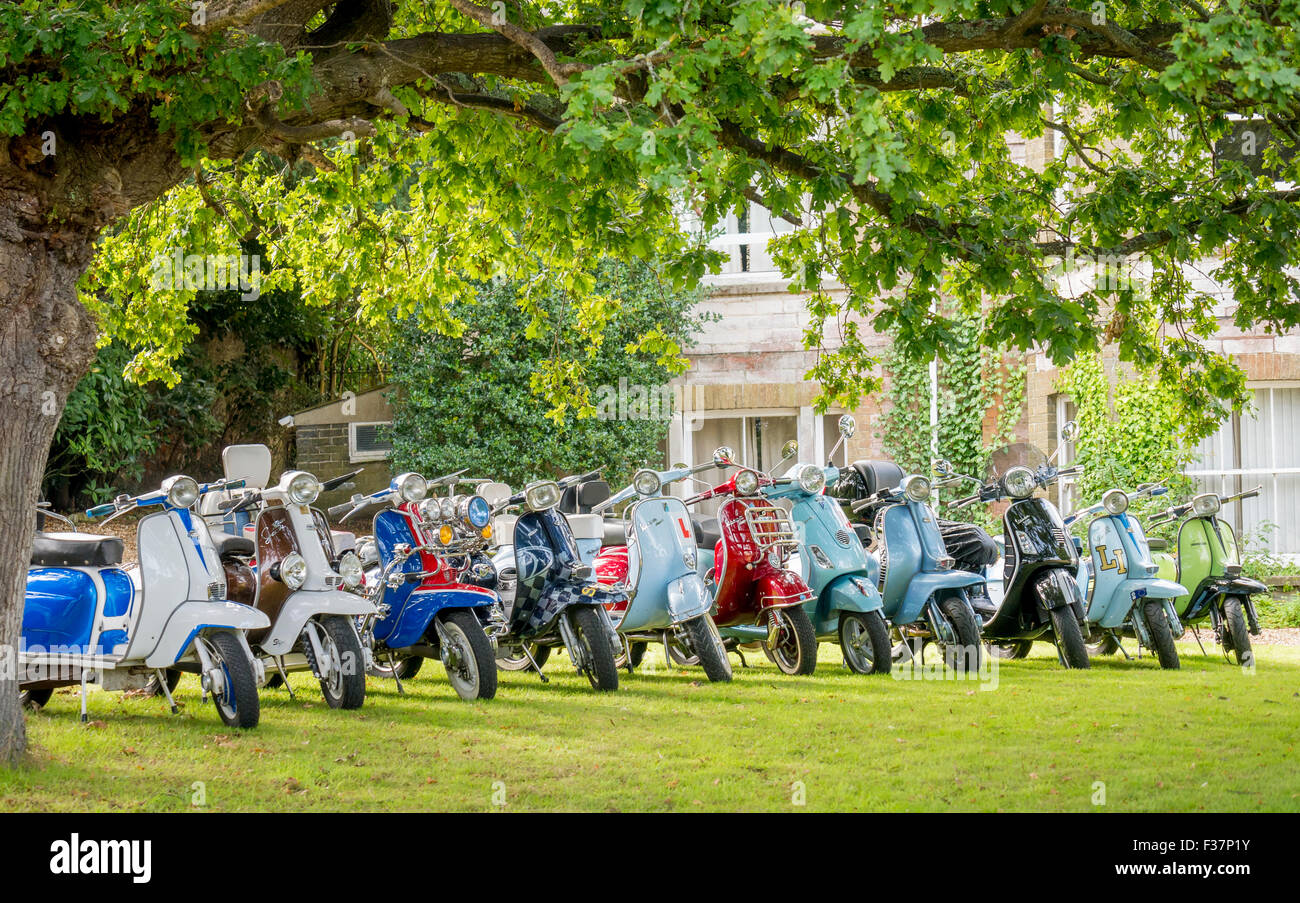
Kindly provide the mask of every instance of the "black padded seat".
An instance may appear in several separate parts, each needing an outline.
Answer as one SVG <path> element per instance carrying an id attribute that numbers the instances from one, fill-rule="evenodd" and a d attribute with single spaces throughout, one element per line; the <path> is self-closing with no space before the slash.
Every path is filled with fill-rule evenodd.
<path id="1" fill-rule="evenodd" d="M 568 514 L 582 514 L 591 513 L 592 507 L 609 499 L 611 495 L 609 484 L 603 480 L 592 480 L 583 483 L 570 486 L 563 491 L 558 507 L 561 512 Z"/>
<path id="2" fill-rule="evenodd" d="M 614 547 L 627 545 L 627 540 L 624 522 L 621 518 L 607 517 L 603 519 L 603 530 L 602 547 Z"/>
<path id="3" fill-rule="evenodd" d="M 864 546 L 869 546 L 873 539 L 871 527 L 867 524 L 863 523 L 856 523 L 851 526 Z"/>
<path id="4" fill-rule="evenodd" d="M 712 549 L 721 538 L 721 530 L 718 518 L 714 517 L 696 519 L 692 517 L 692 524 L 697 545 L 701 547 Z"/>
<path id="5" fill-rule="evenodd" d="M 30 561 L 33 566 L 60 566 L 105 567 L 120 564 L 125 546 L 120 538 L 79 533 L 37 533 L 34 539 Z"/>
<path id="6" fill-rule="evenodd" d="M 863 483 L 864 492 L 866 496 L 874 495 L 883 489 L 894 489 L 901 484 L 904 474 L 901 468 L 895 462 L 875 460 L 862 460 L 853 463 L 852 467 L 857 472 Z"/>
<path id="7" fill-rule="evenodd" d="M 251 556 L 255 554 L 255 545 L 254 541 L 246 537 L 228 533 L 223 531 L 212 533 L 213 543 L 220 557 L 225 557 L 230 555 L 241 556 Z"/>

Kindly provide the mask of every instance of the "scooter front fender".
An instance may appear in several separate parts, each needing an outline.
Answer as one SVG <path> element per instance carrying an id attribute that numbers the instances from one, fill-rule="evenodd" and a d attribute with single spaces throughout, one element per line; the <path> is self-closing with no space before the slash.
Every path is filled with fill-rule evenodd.
<path id="1" fill-rule="evenodd" d="M 371 614 L 375 611 L 374 605 L 364 597 L 339 590 L 310 590 L 300 589 L 290 594 L 281 607 L 272 630 L 266 634 L 258 645 L 261 652 L 273 655 L 284 655 L 291 650 L 302 632 L 307 620 L 318 615 L 332 615 L 355 616 Z"/>
<path id="2" fill-rule="evenodd" d="M 225 629 L 243 631 L 262 629 L 270 626 L 269 618 L 263 613 L 249 606 L 228 601 L 211 601 L 189 600 L 178 606 L 167 622 L 154 649 L 145 659 L 145 665 L 150 668 L 167 668 L 179 661 L 187 654 L 196 636 L 205 629 Z"/>
<path id="3" fill-rule="evenodd" d="M 962 589 L 985 582 L 982 576 L 962 570 L 944 570 L 941 571 L 920 572 L 914 575 L 908 585 L 902 604 L 891 620 L 899 624 L 907 624 L 916 621 L 921 615 L 928 601 L 939 591 L 945 589 Z"/>
<path id="4" fill-rule="evenodd" d="M 1099 608 L 1095 597 L 1089 607 L 1089 620 L 1106 629 L 1116 628 L 1123 624 L 1129 613 L 1136 603 L 1134 594 L 1140 592 L 1143 596 L 1155 599 L 1177 598 L 1187 593 L 1186 588 L 1175 582 L 1158 578 L 1133 578 L 1123 580 L 1114 585 L 1106 605 Z"/>
<path id="5" fill-rule="evenodd" d="M 791 570 L 779 569 L 763 574 L 755 579 L 752 591 L 761 611 L 766 611 L 770 609 L 788 607 L 805 604 L 812 599 L 812 592 L 804 581 Z"/>
<path id="6" fill-rule="evenodd" d="M 825 606 L 828 616 L 838 611 L 849 611 L 865 613 L 881 610 L 883 606 L 883 600 L 876 586 L 864 576 L 846 574 L 836 578 L 823 591 L 823 596 L 829 603 Z"/>
<path id="7" fill-rule="evenodd" d="M 667 608 L 673 624 L 693 619 L 709 612 L 712 606 L 712 595 L 698 574 L 690 573 L 670 582 L 667 587 Z"/>

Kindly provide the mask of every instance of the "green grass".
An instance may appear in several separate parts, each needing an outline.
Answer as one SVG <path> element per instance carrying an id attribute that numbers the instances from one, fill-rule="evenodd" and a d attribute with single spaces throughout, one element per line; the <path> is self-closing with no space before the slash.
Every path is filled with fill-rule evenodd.
<path id="1" fill-rule="evenodd" d="M 729 684 L 709 685 L 699 672 L 664 669 L 658 646 L 647 654 L 659 670 L 627 677 L 616 694 L 596 695 L 560 655 L 548 665 L 549 685 L 527 674 L 502 674 L 499 696 L 489 703 L 465 704 L 448 688 L 439 665 L 429 663 L 400 697 L 391 683 L 370 680 L 366 706 L 355 712 L 330 711 L 309 677 L 295 675 L 296 703 L 282 690 L 263 692 L 261 726 L 246 733 L 223 728 L 210 704 L 200 705 L 196 680 L 187 676 L 177 691 L 183 714 L 171 717 L 160 701 L 92 692 L 92 726 L 79 725 L 75 692 L 57 692 L 46 711 L 30 715 L 31 764 L 0 775 L 0 810 L 191 810 L 194 782 L 203 782 L 208 810 L 493 810 L 502 790 L 508 810 L 791 810 L 801 781 L 807 810 L 1273 810 L 1300 811 L 1300 771 L 1294 764 L 1300 729 L 1300 648 L 1260 647 L 1253 676 L 1215 656 L 1201 656 L 1194 644 L 1180 644 L 1183 670 L 1163 673 L 1152 660 L 1097 659 L 1089 672 L 1068 672 L 1057 666 L 1050 646 L 1038 644 L 1028 661 L 1001 663 L 996 690 L 967 681 L 909 681 L 850 675 L 833 646 L 823 645 L 818 673 L 808 678 L 786 677 L 761 658 Z M 1098 781 L 1105 783 L 1105 806 L 1092 803 Z"/>

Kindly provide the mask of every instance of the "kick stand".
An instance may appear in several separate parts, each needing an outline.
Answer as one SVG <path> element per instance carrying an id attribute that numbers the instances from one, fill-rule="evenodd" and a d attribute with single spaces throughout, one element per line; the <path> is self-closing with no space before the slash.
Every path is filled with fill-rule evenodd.
<path id="1" fill-rule="evenodd" d="M 1131 661 L 1132 657 L 1124 648 L 1117 635 L 1116 638 L 1115 636 L 1116 642 L 1118 648 L 1127 660 Z M 1141 652 L 1141 643 L 1139 641 L 1138 651 L 1140 657 Z"/>
<path id="2" fill-rule="evenodd" d="M 737 646 L 734 650 L 740 659 L 743 668 L 747 668 L 749 667 L 741 649 Z"/>
<path id="3" fill-rule="evenodd" d="M 549 678 L 543 674 L 541 668 L 537 664 L 526 645 L 522 645 L 520 647 L 538 675 L 542 683 L 549 683 Z"/>
<path id="4" fill-rule="evenodd" d="M 1207 654 L 1205 651 L 1199 635 L 1199 629 L 1194 625 L 1190 625 L 1194 636 L 1203 655 Z"/>
<path id="5" fill-rule="evenodd" d="M 82 724 L 87 723 L 88 719 L 87 706 L 87 694 L 88 690 L 87 683 L 87 669 L 83 668 L 81 678 L 81 699 L 80 720 Z"/>
<path id="6" fill-rule="evenodd" d="M 161 669 L 155 669 L 155 674 L 160 686 L 169 706 L 171 714 L 175 715 L 178 714 L 178 708 L 174 701 L 163 670 Z"/>
<path id="7" fill-rule="evenodd" d="M 275 664 L 283 685 L 287 690 L 291 700 L 295 700 L 295 695 L 283 666 L 283 656 L 274 657 Z"/>
<path id="8" fill-rule="evenodd" d="M 389 665 L 395 681 L 399 695 L 404 695 L 404 689 L 402 685 L 401 680 L 398 674 L 398 670 L 394 655 L 391 651 L 388 657 Z"/>

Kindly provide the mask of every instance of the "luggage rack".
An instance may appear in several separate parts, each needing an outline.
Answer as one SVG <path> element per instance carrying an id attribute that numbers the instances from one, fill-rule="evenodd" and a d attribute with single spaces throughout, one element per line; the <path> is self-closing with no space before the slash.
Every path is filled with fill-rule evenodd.
<path id="1" fill-rule="evenodd" d="M 754 542 L 762 553 L 775 548 L 793 549 L 799 547 L 793 524 L 788 513 L 782 508 L 767 502 L 751 502 L 746 506 L 744 518 Z"/>

